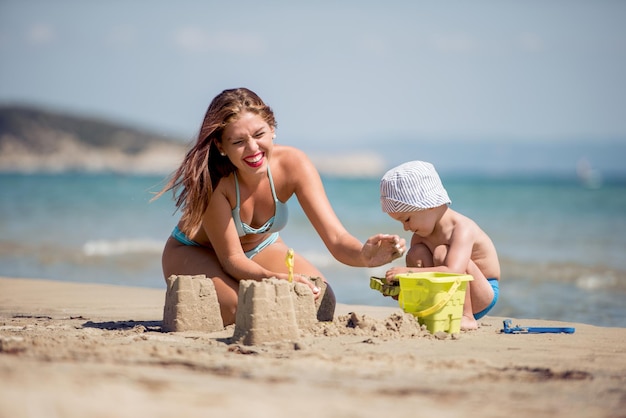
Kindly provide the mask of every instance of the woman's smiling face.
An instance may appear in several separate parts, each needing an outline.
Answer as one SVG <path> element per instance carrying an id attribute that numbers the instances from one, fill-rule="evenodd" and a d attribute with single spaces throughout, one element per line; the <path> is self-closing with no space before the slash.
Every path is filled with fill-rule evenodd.
<path id="1" fill-rule="evenodd" d="M 262 117 L 254 113 L 248 112 L 244 112 L 239 119 L 228 124 L 223 130 L 221 143 L 218 146 L 220 152 L 225 153 L 234 165 L 239 169 L 257 169 L 263 167 L 271 155 L 273 144 L 274 128 L 269 125 Z"/>

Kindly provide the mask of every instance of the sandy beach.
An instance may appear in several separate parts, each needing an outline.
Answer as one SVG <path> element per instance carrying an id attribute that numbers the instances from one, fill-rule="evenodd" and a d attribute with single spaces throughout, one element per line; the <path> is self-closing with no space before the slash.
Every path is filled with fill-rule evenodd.
<path id="1" fill-rule="evenodd" d="M 26 279 L 0 278 L 0 417 L 184 417 L 205 416 L 303 417 L 456 416 L 626 417 L 626 328 L 605 328 L 582 324 L 515 318 L 512 323 L 524 326 L 575 326 L 575 334 L 501 334 L 503 318 L 487 316 L 481 320 L 479 330 L 442 339 L 410 326 L 399 309 L 363 306 L 339 305 L 333 322 L 321 324 L 314 332 L 303 332 L 298 340 L 251 346 L 232 342 L 234 325 L 214 333 L 189 332 L 165 333 L 161 330 L 165 290 Z"/>

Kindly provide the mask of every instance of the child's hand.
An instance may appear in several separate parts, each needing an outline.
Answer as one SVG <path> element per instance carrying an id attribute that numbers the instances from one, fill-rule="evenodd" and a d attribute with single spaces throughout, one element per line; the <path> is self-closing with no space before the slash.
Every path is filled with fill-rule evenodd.
<path id="1" fill-rule="evenodd" d="M 363 246 L 361 253 L 361 257 L 364 261 L 364 264 L 369 267 L 374 267 L 386 264 L 403 255 L 406 250 L 406 243 L 405 239 L 401 238 L 397 235 L 377 234 L 377 235 L 370 237 Z"/>

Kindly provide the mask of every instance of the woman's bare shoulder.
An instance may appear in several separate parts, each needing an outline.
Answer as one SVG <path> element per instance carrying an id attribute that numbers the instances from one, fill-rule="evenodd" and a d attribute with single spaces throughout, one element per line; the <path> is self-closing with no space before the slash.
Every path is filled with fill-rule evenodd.
<path id="1" fill-rule="evenodd" d="M 301 191 L 307 189 L 314 190 L 318 190 L 317 184 L 320 183 L 318 171 L 305 152 L 297 148 L 288 146 L 280 146 L 274 155 L 272 165 L 272 174 L 275 180 L 278 178 L 278 182 L 284 186 L 282 190 L 283 198 L 287 195 L 287 198 L 299 190 Z"/>
<path id="2" fill-rule="evenodd" d="M 305 152 L 295 147 L 282 145 L 276 145 L 274 149 L 274 160 L 280 168 L 290 174 L 301 173 L 305 170 L 313 168 L 313 165 Z"/>
<path id="3" fill-rule="evenodd" d="M 304 152 L 300 149 L 292 146 L 287 145 L 283 145 L 275 144 L 273 151 L 274 156 L 282 160 L 283 158 L 290 159 L 295 157 L 304 158 L 308 158 Z"/>

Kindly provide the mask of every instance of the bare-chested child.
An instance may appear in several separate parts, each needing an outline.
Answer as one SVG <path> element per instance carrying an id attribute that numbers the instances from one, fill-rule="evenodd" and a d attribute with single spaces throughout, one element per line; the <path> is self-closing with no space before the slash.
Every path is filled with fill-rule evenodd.
<path id="1" fill-rule="evenodd" d="M 499 292 L 500 266 L 495 246 L 487 234 L 471 219 L 449 208 L 451 202 L 433 165 L 423 161 L 412 161 L 400 165 L 388 171 L 381 180 L 380 187 L 382 210 L 394 219 L 403 224 L 404 230 L 413 232 L 409 249 L 406 255 L 406 267 L 394 267 L 386 272 L 386 282 L 393 283 L 396 275 L 408 272 L 444 272 L 473 275 L 474 280 L 468 283 L 460 329 L 467 330 L 476 329 L 478 325 L 477 320 L 487 314 L 496 304 Z"/>

